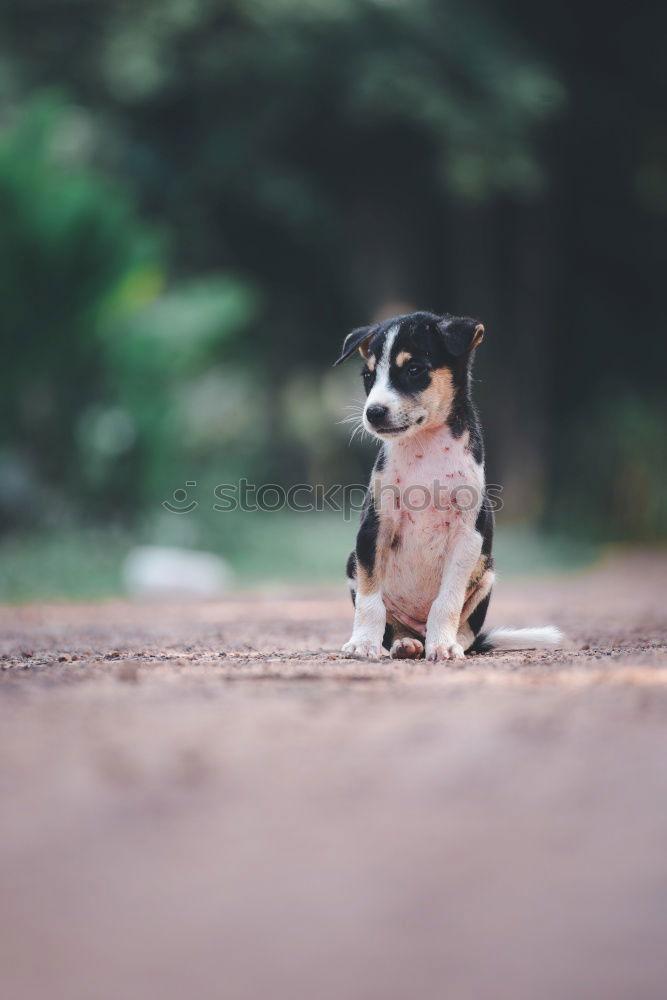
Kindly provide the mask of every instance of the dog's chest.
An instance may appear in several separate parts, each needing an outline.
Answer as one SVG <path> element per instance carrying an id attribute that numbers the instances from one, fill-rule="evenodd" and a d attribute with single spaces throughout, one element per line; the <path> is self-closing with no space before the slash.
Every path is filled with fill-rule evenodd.
<path id="1" fill-rule="evenodd" d="M 383 585 L 387 606 L 396 613 L 399 608 L 410 621 L 424 622 L 440 587 L 445 562 L 459 535 L 473 527 L 483 491 L 483 472 L 466 448 L 467 436 L 457 439 L 444 427 L 442 431 L 394 446 L 388 456 L 383 475 L 383 499 L 381 516 L 387 532 L 388 546 Z"/>

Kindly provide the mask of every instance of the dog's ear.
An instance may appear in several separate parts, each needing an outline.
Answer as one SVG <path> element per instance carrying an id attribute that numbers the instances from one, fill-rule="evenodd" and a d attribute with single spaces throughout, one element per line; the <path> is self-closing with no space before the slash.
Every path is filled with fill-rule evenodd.
<path id="1" fill-rule="evenodd" d="M 459 357 L 471 352 L 480 344 L 484 336 L 484 326 L 476 320 L 466 317 L 445 316 L 438 324 L 438 329 L 444 338 L 447 349 L 453 356 Z"/>
<path id="2" fill-rule="evenodd" d="M 342 348 L 341 354 L 334 366 L 340 364 L 345 360 L 358 348 L 363 357 L 367 357 L 367 346 L 373 334 L 373 327 L 362 327 L 354 330 L 346 336 Z"/>

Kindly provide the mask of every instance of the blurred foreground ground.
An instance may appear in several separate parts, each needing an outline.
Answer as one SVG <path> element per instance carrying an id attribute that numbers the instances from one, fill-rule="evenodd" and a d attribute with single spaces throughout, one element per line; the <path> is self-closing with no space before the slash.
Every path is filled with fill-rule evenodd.
<path id="1" fill-rule="evenodd" d="M 281 591 L 169 609 L 115 602 L 93 605 L 32 605 L 0 609 L 0 793 L 1 993 L 12 1000 L 83 1000 L 215 998 L 445 998 L 664 998 L 667 973 L 667 691 L 666 556 L 618 556 L 576 577 L 501 582 L 492 603 L 491 624 L 560 624 L 572 639 L 565 651 L 490 655 L 467 660 L 464 669 L 385 661 L 374 665 L 339 659 L 335 649 L 348 637 L 352 611 L 343 590 Z"/>

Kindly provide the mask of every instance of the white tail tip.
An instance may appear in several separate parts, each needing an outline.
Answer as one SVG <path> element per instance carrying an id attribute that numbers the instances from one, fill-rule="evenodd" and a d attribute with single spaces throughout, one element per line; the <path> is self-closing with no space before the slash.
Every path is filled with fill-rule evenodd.
<path id="1" fill-rule="evenodd" d="M 494 649 L 505 650 L 516 650 L 531 649 L 562 645 L 564 637 L 560 629 L 554 626 L 542 626 L 544 627 L 514 628 L 501 627 L 492 629 L 486 634 L 485 639 Z"/>

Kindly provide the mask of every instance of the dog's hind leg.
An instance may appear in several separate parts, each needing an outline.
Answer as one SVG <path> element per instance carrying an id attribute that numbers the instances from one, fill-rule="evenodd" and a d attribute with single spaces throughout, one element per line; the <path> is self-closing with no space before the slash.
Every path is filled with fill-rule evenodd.
<path id="1" fill-rule="evenodd" d="M 457 637 L 457 641 L 465 651 L 469 649 L 483 626 L 491 596 L 491 592 L 496 575 L 492 569 L 487 569 L 483 574 L 474 589 L 467 597 L 463 607 Z"/>
<path id="2" fill-rule="evenodd" d="M 418 659 L 424 657 L 424 645 L 422 640 L 411 635 L 407 635 L 394 640 L 391 646 L 390 652 L 391 658 L 402 659 Z"/>
<path id="3" fill-rule="evenodd" d="M 390 652 L 391 658 L 402 659 L 417 659 L 424 656 L 424 644 L 422 638 L 391 616 L 389 616 L 383 644 Z"/>

